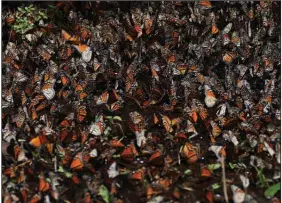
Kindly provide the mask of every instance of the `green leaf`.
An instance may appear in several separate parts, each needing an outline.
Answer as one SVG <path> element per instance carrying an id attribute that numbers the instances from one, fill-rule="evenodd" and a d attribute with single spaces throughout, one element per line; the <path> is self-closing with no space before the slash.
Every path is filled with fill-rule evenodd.
<path id="1" fill-rule="evenodd" d="M 71 178 L 72 177 L 72 173 L 68 172 L 66 172 L 65 175 L 67 178 Z"/>
<path id="2" fill-rule="evenodd" d="M 47 5 L 51 8 L 56 9 L 57 7 L 53 5 Z"/>
<path id="3" fill-rule="evenodd" d="M 119 116 L 114 116 L 113 119 L 114 120 L 122 121 L 122 118 Z"/>
<path id="4" fill-rule="evenodd" d="M 102 184 L 99 188 L 99 192 L 98 195 L 100 195 L 106 203 L 109 203 L 110 197 L 110 195 L 108 189 L 103 185 Z"/>
<path id="5" fill-rule="evenodd" d="M 270 186 L 264 193 L 265 197 L 267 198 L 271 198 L 279 191 L 281 187 L 281 183 L 277 183 L 277 184 Z"/>
<path id="6" fill-rule="evenodd" d="M 25 12 L 25 10 L 19 7 L 18 6 L 18 10 L 21 12 Z"/>
<path id="7" fill-rule="evenodd" d="M 186 169 L 184 173 L 185 175 L 189 175 L 193 172 L 189 169 L 188 169 L 187 170 Z"/>
<path id="8" fill-rule="evenodd" d="M 65 172 L 62 166 L 60 165 L 57 171 L 59 172 L 63 172 L 61 173 Z"/>
<path id="9" fill-rule="evenodd" d="M 215 190 L 221 187 L 218 183 L 216 183 L 212 185 L 213 190 Z"/>
<path id="10" fill-rule="evenodd" d="M 207 166 L 210 171 L 212 171 L 220 168 L 221 166 L 221 164 L 219 163 L 215 163 L 217 164 L 210 164 Z"/>
<path id="11" fill-rule="evenodd" d="M 236 166 L 236 164 L 230 163 L 229 164 L 230 168 L 233 170 Z"/>

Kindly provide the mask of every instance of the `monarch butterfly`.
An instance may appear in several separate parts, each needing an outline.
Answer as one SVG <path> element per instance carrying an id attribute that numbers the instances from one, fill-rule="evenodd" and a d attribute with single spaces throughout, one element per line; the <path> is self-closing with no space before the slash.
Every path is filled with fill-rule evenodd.
<path id="1" fill-rule="evenodd" d="M 35 194 L 29 202 L 30 203 L 38 203 L 41 199 L 41 195 L 39 194 Z"/>
<path id="2" fill-rule="evenodd" d="M 23 188 L 20 189 L 20 192 L 23 199 L 23 202 L 26 203 L 28 198 L 28 196 L 27 189 L 23 187 Z"/>
<path id="3" fill-rule="evenodd" d="M 8 90 L 7 90 L 5 99 L 6 99 L 7 102 L 12 103 L 13 101 L 13 94 L 11 89 L 10 89 Z"/>
<path id="4" fill-rule="evenodd" d="M 32 120 L 36 120 L 38 117 L 37 113 L 34 106 L 33 108 L 32 106 Z"/>
<path id="5" fill-rule="evenodd" d="M 84 106 L 79 106 L 77 112 L 77 118 L 79 122 L 82 122 L 86 116 L 87 114 L 86 107 Z"/>
<path id="6" fill-rule="evenodd" d="M 52 154 L 54 150 L 54 144 L 52 143 L 48 143 L 47 145 L 46 143 L 46 148 L 49 153 Z"/>
<path id="7" fill-rule="evenodd" d="M 213 192 L 211 191 L 209 191 L 206 193 L 206 197 L 209 203 L 214 203 Z"/>
<path id="8" fill-rule="evenodd" d="M 80 182 L 79 177 L 78 179 L 77 175 L 73 174 L 72 176 L 72 180 L 75 184 L 79 184 Z"/>
<path id="9" fill-rule="evenodd" d="M 12 24 L 15 20 L 15 18 L 13 17 L 9 17 L 5 18 L 6 23 L 8 24 Z"/>
<path id="10" fill-rule="evenodd" d="M 51 55 L 46 49 L 42 47 L 38 47 L 37 50 L 39 54 L 44 60 L 49 61 L 51 57 Z"/>
<path id="11" fill-rule="evenodd" d="M 115 139 L 111 141 L 111 146 L 114 147 L 124 147 L 124 144 L 120 141 Z"/>
<path id="12" fill-rule="evenodd" d="M 159 191 L 154 190 L 151 185 L 148 184 L 147 187 L 146 193 L 147 199 L 151 199 L 152 196 L 159 193 L 157 192 Z"/>
<path id="13" fill-rule="evenodd" d="M 49 190 L 50 188 L 50 183 L 47 182 L 43 175 L 40 175 L 39 180 L 39 191 L 41 192 L 45 192 Z"/>
<path id="14" fill-rule="evenodd" d="M 211 107 L 212 107 L 216 104 L 217 100 L 214 93 L 209 86 L 205 85 L 204 87 L 205 95 L 205 102 L 206 106 L 210 108 Z"/>
<path id="15" fill-rule="evenodd" d="M 246 121 L 246 117 L 245 119 L 246 113 L 243 111 L 241 111 L 238 116 L 240 120 L 242 120 L 244 123 Z"/>
<path id="16" fill-rule="evenodd" d="M 81 38 L 83 41 L 89 39 L 91 36 L 91 32 L 90 32 L 84 27 L 83 26 L 80 30 L 80 34 Z"/>
<path id="17" fill-rule="evenodd" d="M 191 113 L 191 117 L 193 122 L 196 123 L 197 123 L 198 117 L 198 115 L 195 109 L 193 109 Z"/>
<path id="18" fill-rule="evenodd" d="M 78 135 L 75 133 L 73 133 L 72 136 L 72 142 L 74 142 L 78 140 Z"/>
<path id="19" fill-rule="evenodd" d="M 196 162 L 198 159 L 198 157 L 196 149 L 192 144 L 187 142 L 184 146 L 183 149 L 183 153 L 188 163 L 191 163 L 189 164 Z"/>
<path id="20" fill-rule="evenodd" d="M 110 109 L 111 111 L 115 111 L 121 108 L 122 106 L 123 100 L 119 100 L 110 105 Z"/>
<path id="21" fill-rule="evenodd" d="M 50 114 L 56 113 L 54 112 L 58 109 L 57 108 L 56 104 L 51 104 L 50 110 Z"/>
<path id="22" fill-rule="evenodd" d="M 72 42 L 77 42 L 80 40 L 78 39 L 79 38 L 73 37 L 68 33 L 64 30 L 63 29 L 61 33 L 64 40 Z"/>
<path id="23" fill-rule="evenodd" d="M 42 92 L 44 96 L 45 96 L 47 100 L 49 100 L 53 99 L 55 95 L 54 84 L 49 82 L 46 82 L 42 87 Z"/>
<path id="24" fill-rule="evenodd" d="M 26 158 L 24 150 L 17 145 L 14 147 L 14 150 L 15 158 L 18 162 L 27 160 L 27 156 Z"/>
<path id="25" fill-rule="evenodd" d="M 144 22 L 146 36 L 147 35 L 151 33 L 151 30 L 153 22 L 150 18 L 150 16 L 151 15 L 147 14 L 145 19 Z"/>
<path id="26" fill-rule="evenodd" d="M 66 60 L 67 59 L 72 55 L 72 51 L 71 47 L 67 46 L 62 46 L 60 49 L 59 53 L 58 51 L 59 56 L 62 60 Z"/>
<path id="27" fill-rule="evenodd" d="M 157 185 L 158 187 L 163 189 L 167 191 L 168 189 L 169 191 L 169 187 L 172 183 L 172 180 L 168 178 L 162 178 L 157 181 Z"/>
<path id="28" fill-rule="evenodd" d="M 37 106 L 35 110 L 37 111 L 41 111 L 42 110 L 48 106 L 48 101 L 44 101 L 42 102 Z"/>
<path id="29" fill-rule="evenodd" d="M 139 180 L 139 181 L 143 179 L 144 174 L 144 170 L 142 169 L 140 169 L 134 172 L 132 172 L 131 178 L 134 180 Z"/>
<path id="30" fill-rule="evenodd" d="M 121 156 L 123 160 L 131 162 L 133 161 L 135 156 L 139 154 L 138 153 L 135 148 L 135 147 L 131 145 L 127 147 L 122 151 Z"/>
<path id="31" fill-rule="evenodd" d="M 162 165 L 164 163 L 164 159 L 162 155 L 161 151 L 158 150 L 154 153 L 153 153 L 149 159 L 149 161 L 151 164 L 158 165 Z"/>
<path id="32" fill-rule="evenodd" d="M 153 116 L 154 124 L 156 124 L 160 121 L 159 120 L 155 113 L 154 114 L 154 118 Z"/>
<path id="33" fill-rule="evenodd" d="M 201 172 L 201 176 L 204 177 L 210 177 L 212 174 L 206 166 L 204 166 L 203 168 L 202 166 Z"/>
<path id="34" fill-rule="evenodd" d="M 87 82 L 83 81 L 79 81 L 78 83 L 74 83 L 75 91 L 78 92 L 83 92 L 87 85 Z"/>
<path id="35" fill-rule="evenodd" d="M 133 72 L 132 67 L 129 67 L 126 72 L 127 76 L 129 80 L 129 81 L 133 82 L 134 80 L 134 70 Z"/>
<path id="36" fill-rule="evenodd" d="M 200 73 L 196 73 L 196 77 L 198 82 L 202 84 L 204 84 L 205 80 L 204 75 Z"/>
<path id="37" fill-rule="evenodd" d="M 163 105 L 162 104 L 161 109 L 166 112 L 170 112 L 174 110 L 175 106 L 169 105 Z"/>
<path id="38" fill-rule="evenodd" d="M 86 131 L 80 133 L 81 140 L 81 144 L 84 144 L 86 141 L 88 136 L 88 132 L 84 132 Z"/>
<path id="39" fill-rule="evenodd" d="M 37 105 L 39 102 L 45 99 L 45 96 L 43 95 L 36 95 L 38 96 L 34 96 L 36 97 L 32 99 L 29 107 L 30 108 Z"/>
<path id="40" fill-rule="evenodd" d="M 215 137 L 219 136 L 221 133 L 222 132 L 218 125 L 213 121 L 211 121 L 212 131 L 212 135 Z"/>
<path id="41" fill-rule="evenodd" d="M 91 197 L 91 194 L 89 192 L 85 192 L 84 198 L 83 202 L 88 203 L 92 203 L 93 201 Z"/>
<path id="42" fill-rule="evenodd" d="M 174 74 L 177 75 L 184 75 L 185 74 L 187 69 L 187 65 L 185 64 L 178 64 L 176 70 L 174 70 Z"/>
<path id="43" fill-rule="evenodd" d="M 190 120 L 187 120 L 187 132 L 189 133 L 193 133 L 192 137 L 191 135 L 190 138 L 190 139 L 198 135 L 198 133 L 195 128 L 193 124 Z"/>
<path id="44" fill-rule="evenodd" d="M 26 104 L 28 99 L 24 91 L 23 90 L 21 96 L 22 106 Z"/>
<path id="45" fill-rule="evenodd" d="M 187 139 L 187 136 L 184 134 L 186 133 L 180 132 L 176 134 L 176 137 L 181 139 L 185 139 L 183 140 Z"/>
<path id="46" fill-rule="evenodd" d="M 140 114 L 136 111 L 129 113 L 130 118 L 133 123 L 136 124 L 137 124 L 143 121 L 144 120 L 142 116 L 140 115 L 142 114 Z"/>
<path id="47" fill-rule="evenodd" d="M 212 26 L 212 34 L 214 34 L 218 33 L 219 30 L 218 29 L 216 25 L 216 24 L 213 23 Z"/>
<path id="48" fill-rule="evenodd" d="M 79 100 L 83 100 L 86 96 L 87 98 L 87 93 L 83 92 L 81 92 L 81 94 L 80 92 L 78 96 Z"/>
<path id="49" fill-rule="evenodd" d="M 116 100 L 121 100 L 121 96 L 117 94 L 117 92 L 113 89 L 112 91 Z"/>
<path id="50" fill-rule="evenodd" d="M 141 105 L 143 109 L 148 107 L 150 105 L 155 104 L 155 101 L 153 100 L 146 100 L 148 101 L 144 101 Z"/>
<path id="51" fill-rule="evenodd" d="M 69 134 L 68 130 L 66 129 L 62 129 L 62 130 L 60 134 L 60 140 L 62 143 Z"/>
<path id="52" fill-rule="evenodd" d="M 155 69 L 151 68 L 152 76 L 154 78 L 159 82 L 159 77 Z"/>
<path id="53" fill-rule="evenodd" d="M 65 128 L 70 127 L 71 124 L 70 121 L 69 121 L 65 119 L 66 120 L 64 120 L 60 123 L 60 127 L 64 127 Z"/>
<path id="54" fill-rule="evenodd" d="M 207 119 L 208 115 L 207 109 L 206 109 L 202 106 L 200 106 L 199 109 L 199 113 L 200 117 L 203 121 Z"/>
<path id="55" fill-rule="evenodd" d="M 223 57 L 223 61 L 227 63 L 231 63 L 235 58 L 236 57 L 236 53 L 232 52 L 228 52 L 230 53 L 226 53 Z"/>
<path id="56" fill-rule="evenodd" d="M 256 107 L 257 111 L 258 109 L 258 114 L 260 117 L 263 113 L 264 105 L 261 103 L 263 102 L 259 102 L 257 106 Z"/>
<path id="57" fill-rule="evenodd" d="M 265 147 L 263 143 L 261 143 L 258 145 L 257 152 L 259 153 L 263 151 L 264 147 Z"/>
<path id="58" fill-rule="evenodd" d="M 105 125 L 103 121 L 103 117 L 101 116 L 100 116 L 95 123 L 91 124 L 89 132 L 94 135 L 96 136 L 100 136 L 104 131 Z"/>
<path id="59" fill-rule="evenodd" d="M 267 115 L 263 115 L 263 117 L 262 117 L 264 122 L 269 123 L 273 122 L 272 121 L 272 116 L 268 114 Z"/>
<path id="60" fill-rule="evenodd" d="M 133 37 L 130 35 L 125 33 L 125 39 L 131 42 L 132 40 L 133 42 Z"/>
<path id="61" fill-rule="evenodd" d="M 26 117 L 25 118 L 25 114 L 23 110 L 22 109 L 16 117 L 15 120 L 17 128 L 21 128 L 24 122 Z"/>
<path id="62" fill-rule="evenodd" d="M 177 44 L 180 37 L 179 33 L 174 31 L 172 34 L 173 42 L 174 47 L 176 44 Z"/>
<path id="63" fill-rule="evenodd" d="M 8 56 L 5 60 L 6 63 L 11 66 L 18 70 L 22 68 L 23 66 L 22 65 L 18 65 L 15 61 L 16 60 L 13 60 L 11 56 Z"/>
<path id="64" fill-rule="evenodd" d="M 108 91 L 104 91 L 106 92 L 103 92 L 101 96 L 99 96 L 97 102 L 96 100 L 96 105 L 106 104 L 108 100 L 109 96 L 109 95 Z"/>
<path id="65" fill-rule="evenodd" d="M 211 2 L 207 0 L 204 0 L 200 2 L 200 5 L 206 8 L 211 8 Z"/>
<path id="66" fill-rule="evenodd" d="M 134 81 L 130 81 L 129 77 L 126 77 L 126 81 L 125 88 L 126 93 L 129 92 L 130 89 L 133 88 L 134 84 Z"/>
<path id="67" fill-rule="evenodd" d="M 251 9 L 250 10 L 247 14 L 250 19 L 252 19 L 254 16 L 254 11 L 255 10 Z"/>
<path id="68" fill-rule="evenodd" d="M 240 40 L 239 36 L 237 32 L 234 32 L 232 33 L 231 42 L 237 46 L 240 46 Z"/>
<path id="69" fill-rule="evenodd" d="M 83 157 L 82 152 L 78 152 L 80 153 L 77 153 L 70 166 L 71 169 L 74 170 L 79 170 L 83 169 L 84 164 L 83 163 Z"/>
<path id="70" fill-rule="evenodd" d="M 62 163 L 64 166 L 68 166 L 72 158 L 72 157 L 69 151 L 66 151 L 66 153 L 63 149 L 62 154 L 64 154 L 64 159 L 63 157 Z"/>
<path id="71" fill-rule="evenodd" d="M 32 92 L 31 87 L 30 86 L 26 86 L 25 90 L 23 91 L 29 96 L 31 96 Z"/>
<path id="72" fill-rule="evenodd" d="M 72 45 L 75 47 L 79 53 L 87 55 L 90 54 L 90 51 L 92 56 L 92 53 L 90 47 L 84 44 L 80 44 L 78 45 Z M 90 58 L 92 57 L 90 56 L 89 56 Z"/>
<path id="73" fill-rule="evenodd" d="M 44 144 L 48 142 L 46 135 L 42 134 L 32 139 L 31 140 L 29 143 L 30 144 L 33 146 L 37 148 Z"/>
<path id="74" fill-rule="evenodd" d="M 241 189 L 235 185 L 231 185 L 231 189 L 233 194 L 233 201 L 236 202 L 244 202 L 245 194 L 245 192 Z"/>
<path id="75" fill-rule="evenodd" d="M 169 117 L 164 115 L 162 115 L 162 118 L 163 124 L 165 128 L 167 133 L 171 133 L 173 131 L 172 124 L 172 123 Z"/>
<path id="76" fill-rule="evenodd" d="M 63 98 L 66 99 L 72 94 L 72 91 L 70 90 L 64 90 L 62 89 L 58 94 L 58 96 Z"/>
<path id="77" fill-rule="evenodd" d="M 101 62 L 100 64 L 97 58 L 94 58 L 93 67 L 94 71 L 97 71 L 101 66 Z"/>
<path id="78" fill-rule="evenodd" d="M 119 172 L 117 170 L 117 163 L 115 162 L 113 162 L 110 166 L 108 170 L 107 171 L 109 178 L 114 178 L 119 175 Z"/>
<path id="79" fill-rule="evenodd" d="M 71 81 L 69 77 L 68 77 L 66 73 L 62 72 L 60 76 L 61 77 L 61 81 L 63 85 L 63 86 L 67 86 Z"/>

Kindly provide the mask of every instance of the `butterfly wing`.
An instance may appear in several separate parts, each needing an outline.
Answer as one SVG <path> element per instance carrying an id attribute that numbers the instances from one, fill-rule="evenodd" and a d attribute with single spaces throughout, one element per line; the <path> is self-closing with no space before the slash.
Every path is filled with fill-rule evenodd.
<path id="1" fill-rule="evenodd" d="M 45 83 L 42 88 L 42 92 L 46 98 L 48 100 L 49 100 L 53 99 L 55 95 L 55 91 L 53 87 L 53 84 L 49 83 Z"/>

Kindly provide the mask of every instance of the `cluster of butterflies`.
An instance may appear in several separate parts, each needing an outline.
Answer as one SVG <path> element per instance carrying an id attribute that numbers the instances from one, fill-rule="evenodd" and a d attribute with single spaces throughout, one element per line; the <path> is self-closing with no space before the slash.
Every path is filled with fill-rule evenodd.
<path id="1" fill-rule="evenodd" d="M 210 163 L 228 155 L 227 149 L 233 149 L 238 160 L 249 159 L 249 153 L 260 154 L 251 159 L 268 166 L 271 161 L 280 164 L 279 124 L 280 120 L 280 101 L 276 91 L 279 86 L 280 78 L 278 68 L 281 61 L 276 52 L 277 47 L 273 16 L 264 14 L 271 11 L 271 3 L 224 3 L 232 9 L 225 11 L 216 3 L 204 0 L 199 2 L 175 2 L 151 3 L 143 8 L 143 2 L 113 20 L 112 8 L 116 8 L 118 2 L 106 3 L 115 5 L 105 11 L 100 3 L 85 2 L 82 7 L 88 11 L 93 8 L 98 25 L 93 27 L 80 12 L 75 11 L 73 2 L 58 2 L 55 8 L 64 12 L 72 29 L 56 27 L 56 22 L 47 24 L 27 33 L 22 43 L 16 42 L 16 35 L 11 31 L 11 37 L 6 48 L 3 65 L 2 116 L 3 126 L 2 133 L 3 143 L 8 145 L 4 151 L 3 173 L 4 177 L 4 202 L 31 202 L 74 201 L 62 195 L 69 189 L 69 183 L 84 189 L 82 202 L 94 202 L 93 197 L 102 196 L 95 185 L 103 183 L 107 186 L 108 193 L 118 202 L 123 202 L 119 193 L 123 175 L 138 185 L 147 181 L 144 201 L 153 201 L 161 202 L 170 190 L 173 194 L 165 197 L 180 200 L 183 194 L 179 188 L 190 191 L 191 185 L 179 185 L 176 181 L 187 176 L 182 172 L 172 175 L 183 165 L 194 173 L 200 172 L 198 176 L 212 183 L 218 174 Z M 206 201 L 213 202 L 215 189 L 208 187 L 204 189 Z M 229 185 L 234 194 L 245 193 L 240 187 Z M 241 5 L 243 17 L 239 18 L 237 10 Z M 254 25 L 254 19 L 262 20 L 261 25 Z M 265 154 L 272 159 L 264 160 L 259 157 Z M 7 18 L 6 23 L 13 24 L 12 16 Z M 37 187 L 28 184 L 33 181 L 37 182 Z M 196 163 L 201 166 L 194 170 Z M 221 21 L 226 12 L 227 18 Z M 17 50 L 26 50 L 21 53 Z"/>

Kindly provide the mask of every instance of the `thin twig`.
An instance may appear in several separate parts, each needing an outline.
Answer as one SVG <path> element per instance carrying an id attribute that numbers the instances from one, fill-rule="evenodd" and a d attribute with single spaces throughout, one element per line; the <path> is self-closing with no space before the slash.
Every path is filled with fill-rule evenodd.
<path id="1" fill-rule="evenodd" d="M 135 101 L 135 102 L 141 110 L 142 108 L 143 110 L 142 106 L 141 106 L 139 101 L 133 97 L 129 96 L 130 95 L 125 95 L 125 97 L 129 98 Z"/>
<path id="2" fill-rule="evenodd" d="M 57 155 L 55 154 L 54 167 L 54 171 L 57 172 Z"/>
<path id="3" fill-rule="evenodd" d="M 228 197 L 227 190 L 226 181 L 225 166 L 225 158 L 223 155 L 220 159 L 221 162 L 222 174 L 223 190 L 225 200 L 227 203 L 229 202 L 228 199 L 229 199 Z"/>

